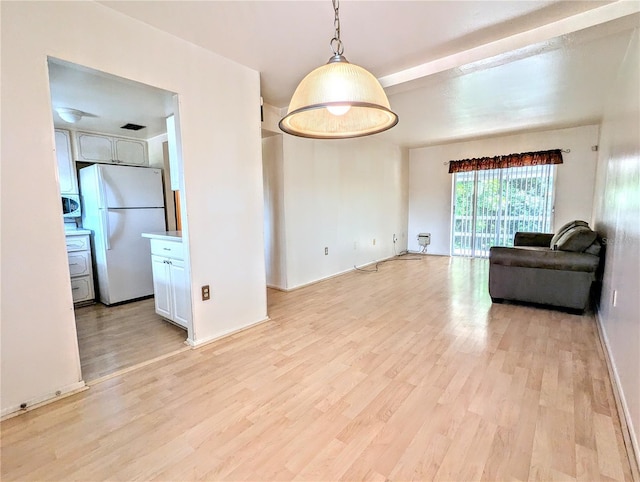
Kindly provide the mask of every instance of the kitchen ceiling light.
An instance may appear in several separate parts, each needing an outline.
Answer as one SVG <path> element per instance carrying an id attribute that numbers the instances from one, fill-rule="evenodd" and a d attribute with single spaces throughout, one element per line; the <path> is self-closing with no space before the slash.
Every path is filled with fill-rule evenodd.
<path id="1" fill-rule="evenodd" d="M 68 123 L 75 123 L 79 121 L 85 114 L 84 112 L 74 109 L 70 108 L 61 108 L 63 107 L 55 109 L 59 116 L 62 120 Z"/>
<path id="2" fill-rule="evenodd" d="M 321 139 L 343 139 L 371 135 L 390 129 L 398 123 L 398 116 L 390 110 L 390 104 L 382 87 L 375 77 L 362 67 L 349 63 L 343 55 L 344 48 L 340 39 L 339 0 L 332 0 L 335 14 L 334 24 L 335 34 L 330 43 L 334 55 L 329 59 L 328 63 L 310 72 L 299 84 L 292 97 L 287 114 L 279 123 L 280 129 L 287 133 L 303 137 Z"/>

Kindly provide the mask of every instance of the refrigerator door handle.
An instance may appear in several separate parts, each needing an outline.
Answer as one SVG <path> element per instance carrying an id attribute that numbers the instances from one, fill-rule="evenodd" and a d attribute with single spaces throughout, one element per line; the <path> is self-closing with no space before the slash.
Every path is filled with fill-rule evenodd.
<path id="1" fill-rule="evenodd" d="M 109 223 L 109 210 L 103 207 L 100 211 L 100 218 L 101 228 L 104 234 L 105 246 L 106 250 L 111 250 L 110 240 Z"/>

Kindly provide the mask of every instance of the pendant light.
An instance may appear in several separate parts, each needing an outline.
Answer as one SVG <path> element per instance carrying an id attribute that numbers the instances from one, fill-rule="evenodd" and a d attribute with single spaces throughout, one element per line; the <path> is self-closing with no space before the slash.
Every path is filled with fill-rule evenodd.
<path id="1" fill-rule="evenodd" d="M 343 55 L 344 48 L 340 39 L 339 0 L 332 0 L 335 14 L 334 24 L 336 33 L 329 43 L 334 55 L 329 59 L 328 63 L 310 72 L 299 84 L 292 97 L 287 114 L 279 123 L 280 129 L 287 133 L 302 137 L 321 139 L 341 139 L 365 136 L 378 133 L 390 129 L 398 123 L 398 116 L 390 110 L 390 104 L 382 87 L 375 77 L 362 67 L 349 63 Z"/>

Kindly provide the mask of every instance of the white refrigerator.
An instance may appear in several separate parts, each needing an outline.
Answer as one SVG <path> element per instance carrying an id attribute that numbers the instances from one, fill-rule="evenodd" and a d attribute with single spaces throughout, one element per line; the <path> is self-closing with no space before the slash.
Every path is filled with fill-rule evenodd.
<path id="1" fill-rule="evenodd" d="M 82 208 L 82 220 L 83 228 L 93 231 L 93 252 L 97 274 L 99 298 L 102 303 L 109 305 L 148 296 L 153 294 L 153 286 L 150 244 L 147 239 L 141 237 L 142 232 L 162 232 L 166 230 L 161 169 L 99 164 L 94 165 L 79 170 Z"/>

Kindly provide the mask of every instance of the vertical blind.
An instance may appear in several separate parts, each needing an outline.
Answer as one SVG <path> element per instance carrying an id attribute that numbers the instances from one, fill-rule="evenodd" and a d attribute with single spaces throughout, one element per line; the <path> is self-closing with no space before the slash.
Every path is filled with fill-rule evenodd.
<path id="1" fill-rule="evenodd" d="M 454 176 L 454 205 L 452 229 L 452 254 L 460 256 L 487 257 L 491 246 L 513 246 L 513 239 L 516 231 L 543 232 L 551 232 L 553 209 L 555 166 L 550 164 L 519 167 L 456 172 Z"/>

